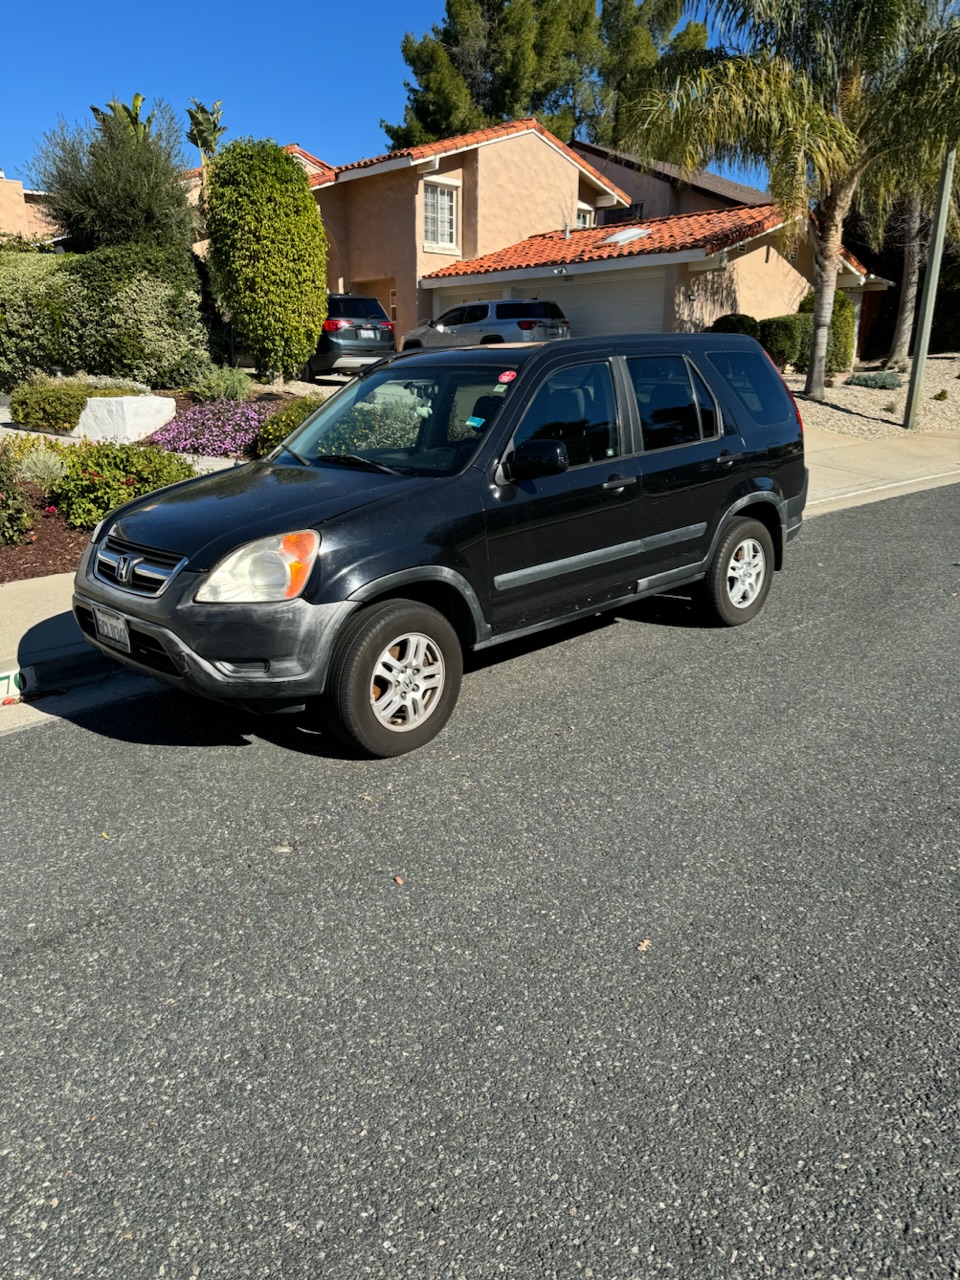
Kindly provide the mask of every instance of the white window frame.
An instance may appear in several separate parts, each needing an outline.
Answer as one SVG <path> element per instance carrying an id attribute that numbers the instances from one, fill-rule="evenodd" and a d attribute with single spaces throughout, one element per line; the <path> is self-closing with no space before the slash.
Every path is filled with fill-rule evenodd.
<path id="1" fill-rule="evenodd" d="M 460 180 L 443 178 L 432 175 L 423 183 L 424 241 L 424 249 L 431 252 L 459 254 L 459 197 Z M 449 212 L 444 219 L 450 239 L 441 238 L 440 221 L 441 217 L 440 196 L 449 196 Z M 430 227 L 431 216 L 428 206 L 431 196 L 431 189 L 436 195 L 437 206 L 434 216 L 434 227 Z M 430 229 L 435 231 L 435 238 L 431 238 Z"/>
<path id="2" fill-rule="evenodd" d="M 576 225 L 577 229 L 585 229 L 595 226 L 596 222 L 596 211 L 593 206 L 578 200 L 576 216 Z M 583 222 L 580 218 L 584 218 Z"/>

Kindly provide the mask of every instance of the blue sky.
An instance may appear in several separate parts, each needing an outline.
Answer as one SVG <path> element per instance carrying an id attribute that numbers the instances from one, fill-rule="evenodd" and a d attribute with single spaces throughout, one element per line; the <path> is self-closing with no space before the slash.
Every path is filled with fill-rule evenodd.
<path id="1" fill-rule="evenodd" d="M 87 8 L 51 0 L 41 8 L 16 3 L 4 17 L 0 87 L 0 165 L 7 177 L 29 181 L 28 169 L 39 140 L 61 115 L 70 123 L 90 120 L 90 104 L 102 105 L 113 97 L 129 103 L 136 92 L 168 101 L 186 121 L 185 109 L 194 96 L 209 106 L 221 98 L 227 141 L 246 134 L 296 143 L 334 165 L 385 152 L 387 145 L 379 121 L 399 122 L 406 100 L 404 80 L 409 73 L 399 51 L 404 32 L 424 33 L 443 16 L 444 0 L 315 0 L 311 4 L 291 0 L 275 5 L 236 0 L 231 5 L 211 6 L 167 0 L 148 8 L 106 0 Z"/>

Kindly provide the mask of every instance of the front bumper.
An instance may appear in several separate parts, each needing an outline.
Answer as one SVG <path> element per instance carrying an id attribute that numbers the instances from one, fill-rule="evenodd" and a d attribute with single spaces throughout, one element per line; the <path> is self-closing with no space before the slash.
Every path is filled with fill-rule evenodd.
<path id="1" fill-rule="evenodd" d="M 322 693 L 337 636 L 346 617 L 357 607 L 352 601 L 316 605 L 302 599 L 277 604 L 203 605 L 192 602 L 201 577 L 183 572 L 171 581 L 169 590 L 159 597 L 145 597 L 104 584 L 88 569 L 89 554 L 78 572 L 72 610 L 87 642 L 109 658 L 187 692 L 261 711 L 291 709 Z M 97 633 L 94 609 L 98 605 L 120 615 L 125 621 L 131 649 L 127 652 Z"/>

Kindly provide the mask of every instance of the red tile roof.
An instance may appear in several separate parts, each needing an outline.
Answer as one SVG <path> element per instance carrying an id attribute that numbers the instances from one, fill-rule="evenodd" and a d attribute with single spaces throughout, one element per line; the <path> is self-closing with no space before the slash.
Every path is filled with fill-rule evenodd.
<path id="1" fill-rule="evenodd" d="M 700 249 L 709 254 L 777 228 L 784 222 L 779 208 L 772 204 L 737 207 L 662 217 L 635 223 L 607 225 L 571 231 L 568 237 L 561 230 L 531 237 L 504 249 L 477 258 L 452 263 L 426 277 L 433 279 L 564 264 L 572 264 Z M 645 235 L 622 243 L 624 232 L 645 231 Z"/>
<path id="2" fill-rule="evenodd" d="M 337 167 L 336 174 L 374 167 L 393 160 L 406 159 L 417 162 L 441 155 L 460 151 L 489 142 L 526 133 L 534 133 L 541 136 L 625 205 L 631 204 L 629 196 L 602 174 L 587 160 L 558 139 L 533 117 L 516 120 L 457 136 L 398 150 Z"/>

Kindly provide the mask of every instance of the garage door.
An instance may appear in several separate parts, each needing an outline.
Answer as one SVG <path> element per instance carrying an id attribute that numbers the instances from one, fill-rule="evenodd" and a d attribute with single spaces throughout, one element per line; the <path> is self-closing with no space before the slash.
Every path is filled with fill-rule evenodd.
<path id="1" fill-rule="evenodd" d="M 660 270 L 633 274 L 629 279 L 618 279 L 614 273 L 600 280 L 584 282 L 575 277 L 568 282 L 558 282 L 550 291 L 570 321 L 573 337 L 585 337 L 606 334 L 637 332 L 641 333 L 660 332 L 663 328 L 665 273 Z M 544 289 L 540 296 L 547 296 Z"/>

